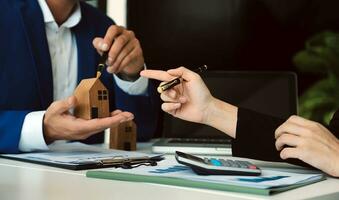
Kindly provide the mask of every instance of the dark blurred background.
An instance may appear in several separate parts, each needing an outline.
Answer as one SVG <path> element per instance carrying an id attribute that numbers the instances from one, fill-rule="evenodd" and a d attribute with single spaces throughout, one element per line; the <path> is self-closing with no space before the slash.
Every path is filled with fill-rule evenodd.
<path id="1" fill-rule="evenodd" d="M 108 10 L 112 13 L 117 13 L 126 7 L 127 19 L 127 27 L 135 32 L 143 47 L 144 55 L 148 68 L 164 70 L 180 66 L 185 66 L 192 69 L 205 64 L 209 66 L 209 70 L 218 70 L 291 71 L 297 73 L 298 77 L 299 107 L 299 114 L 303 117 L 327 124 L 339 105 L 338 85 L 333 82 L 333 76 L 339 84 L 339 52 L 332 41 L 339 41 L 339 0 L 198 0 L 114 0 L 110 1 L 102 0 L 89 1 L 104 12 Z M 306 41 L 308 41 L 308 48 L 304 49 Z M 330 31 L 325 34 L 318 34 L 325 31 Z M 108 5 L 114 3 L 113 7 Z"/>
<path id="2" fill-rule="evenodd" d="M 142 44 L 146 61 L 149 68 L 160 69 L 166 69 L 184 65 L 190 68 L 194 68 L 203 64 L 207 64 L 211 70 L 250 70 L 293 71 L 298 73 L 300 94 L 321 76 L 299 72 L 293 64 L 292 59 L 296 52 L 302 50 L 307 39 L 316 33 L 326 30 L 338 31 L 339 27 L 339 0 L 297 0 L 293 1 L 279 0 L 151 0 L 144 1 L 135 0 L 127 0 L 127 27 L 135 31 Z"/>

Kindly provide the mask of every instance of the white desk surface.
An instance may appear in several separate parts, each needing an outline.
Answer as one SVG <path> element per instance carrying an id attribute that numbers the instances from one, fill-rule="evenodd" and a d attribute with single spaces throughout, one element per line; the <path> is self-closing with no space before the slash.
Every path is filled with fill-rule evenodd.
<path id="1" fill-rule="evenodd" d="M 178 199 L 193 200 L 250 199 L 286 199 L 290 200 L 295 199 L 307 199 L 311 198 L 324 200 L 329 199 L 339 199 L 339 179 L 328 177 L 327 180 L 300 188 L 270 196 L 251 195 L 240 193 L 226 192 L 198 189 L 161 185 L 146 183 L 140 183 L 117 181 L 89 178 L 85 177 L 85 171 L 75 171 L 62 169 L 40 165 L 4 159 L 0 159 L 0 199 L 4 200 L 8 199 L 12 200 L 21 199 L 28 200 L 32 199 L 36 200 L 45 199 L 79 199 L 83 200 L 92 199 L 113 199 L 126 200 L 130 199 L 137 200 L 148 200 L 152 199 L 161 200 L 180 200 Z M 291 167 L 290 165 L 265 162 L 253 162 L 260 166 Z M 144 145 L 139 145 L 140 150 L 145 150 Z"/>

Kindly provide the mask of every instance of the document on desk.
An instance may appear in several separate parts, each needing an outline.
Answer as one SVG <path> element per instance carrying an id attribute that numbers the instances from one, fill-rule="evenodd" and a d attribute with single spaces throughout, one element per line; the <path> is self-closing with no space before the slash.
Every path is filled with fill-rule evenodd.
<path id="1" fill-rule="evenodd" d="M 249 193 L 263 195 L 269 195 L 317 182 L 325 179 L 324 175 L 320 173 L 316 173 L 302 174 L 262 169 L 262 176 L 235 176 L 215 175 L 205 176 L 197 175 L 188 167 L 177 163 L 173 157 L 162 161 L 158 163 L 158 166 L 148 167 L 140 167 L 132 169 L 108 169 L 89 171 L 86 174 L 87 177 L 107 179 L 127 181 L 138 182 L 144 182 L 179 186 L 197 188 L 216 190 Z"/>
<path id="2" fill-rule="evenodd" d="M 131 163 L 136 162 L 140 163 L 147 162 L 150 160 L 156 161 L 161 160 L 161 155 L 148 154 L 137 152 L 125 151 L 109 149 L 105 149 L 100 147 L 89 145 L 77 142 L 71 143 L 61 143 L 49 146 L 50 151 L 35 152 L 31 153 L 13 154 L 1 154 L 0 157 L 41 164 L 75 170 L 88 169 L 98 168 L 105 167 L 111 167 L 120 166 L 125 163 Z"/>

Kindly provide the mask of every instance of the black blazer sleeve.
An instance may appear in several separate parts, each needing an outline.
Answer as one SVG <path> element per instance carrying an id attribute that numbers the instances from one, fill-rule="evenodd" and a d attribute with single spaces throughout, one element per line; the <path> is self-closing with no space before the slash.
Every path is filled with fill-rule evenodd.
<path id="1" fill-rule="evenodd" d="M 305 166 L 310 166 L 300 160 L 294 159 L 282 160 L 280 157 L 280 152 L 277 151 L 275 147 L 275 142 L 274 133 L 277 128 L 288 119 L 281 119 L 242 108 L 239 108 L 238 113 L 238 118 L 236 135 L 236 139 L 232 143 L 232 152 L 233 156 L 251 158 L 260 160 L 271 161 L 286 161 L 290 163 Z M 339 130 L 339 110 L 338 110 L 331 121 L 329 128 L 334 135 L 338 138 Z"/>
<path id="2" fill-rule="evenodd" d="M 329 126 L 329 130 L 338 138 L 339 138 L 339 109 L 334 115 L 331 121 Z"/>
<path id="3" fill-rule="evenodd" d="M 286 120 L 283 119 L 275 118 L 271 116 L 262 114 L 249 110 L 242 108 L 238 108 L 238 118 L 236 132 L 236 139 L 232 143 L 232 152 L 233 156 L 244 157 L 252 158 L 262 160 L 276 161 L 280 161 L 279 153 L 275 148 L 275 142 L 274 133 L 277 128 Z"/>

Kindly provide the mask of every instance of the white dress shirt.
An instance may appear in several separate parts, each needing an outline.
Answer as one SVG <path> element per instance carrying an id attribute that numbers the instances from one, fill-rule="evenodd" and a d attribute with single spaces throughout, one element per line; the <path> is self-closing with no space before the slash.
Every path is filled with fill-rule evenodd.
<path id="1" fill-rule="evenodd" d="M 51 58 L 53 78 L 53 89 L 54 101 L 64 99 L 72 95 L 77 85 L 78 61 L 77 59 L 78 55 L 75 35 L 71 32 L 71 28 L 77 25 L 81 19 L 81 13 L 80 4 L 78 3 L 76 8 L 69 18 L 60 26 L 56 22 L 45 0 L 37 0 L 40 6 L 43 14 L 49 50 Z M 22 151 L 47 150 L 48 148 L 43 136 L 43 117 L 46 111 L 35 111 L 37 112 L 32 112 L 26 115 L 21 132 L 21 135 L 19 143 L 19 150 Z M 122 80 L 115 75 L 113 75 L 116 83 L 123 91 L 131 95 L 138 95 L 146 93 L 148 83 L 148 79 L 141 77 L 134 82 L 131 82 Z"/>

